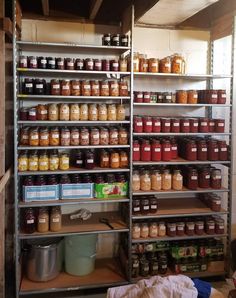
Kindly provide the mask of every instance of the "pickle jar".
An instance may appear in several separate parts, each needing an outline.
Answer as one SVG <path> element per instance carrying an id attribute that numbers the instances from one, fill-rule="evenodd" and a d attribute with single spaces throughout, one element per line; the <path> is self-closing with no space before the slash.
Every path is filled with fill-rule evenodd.
<path id="1" fill-rule="evenodd" d="M 173 190 L 178 190 L 176 191 L 180 190 L 178 191 L 182 190 L 183 186 L 183 177 L 180 170 L 175 170 L 172 176 L 172 186 Z"/>
<path id="2" fill-rule="evenodd" d="M 89 104 L 88 113 L 88 117 L 90 121 L 97 121 L 98 119 L 98 111 L 97 104 Z"/>
<path id="3" fill-rule="evenodd" d="M 67 153 L 63 152 L 60 154 L 59 161 L 59 169 L 62 170 L 69 170 L 70 163 L 69 156 Z"/>
<path id="4" fill-rule="evenodd" d="M 80 81 L 78 80 L 72 80 L 71 83 L 71 95 L 74 96 L 80 96 L 81 94 L 81 90 Z"/>
<path id="5" fill-rule="evenodd" d="M 60 95 L 60 81 L 57 79 L 52 79 L 50 83 L 51 91 L 51 95 Z"/>
<path id="6" fill-rule="evenodd" d="M 88 80 L 82 80 L 81 85 L 81 92 L 82 96 L 91 96 L 91 88 L 90 81 Z"/>
<path id="7" fill-rule="evenodd" d="M 39 161 L 37 151 L 33 151 L 29 156 L 28 163 L 28 170 L 31 171 L 38 171 L 39 167 Z"/>
<path id="8" fill-rule="evenodd" d="M 151 179 L 150 172 L 146 170 L 144 170 L 141 172 L 140 179 L 140 189 L 143 191 L 150 191 L 151 189 Z"/>
<path id="9" fill-rule="evenodd" d="M 182 55 L 178 54 L 174 54 L 172 57 L 171 66 L 171 72 L 177 74 L 184 74 L 185 72 L 185 60 Z"/>
<path id="10" fill-rule="evenodd" d="M 49 169 L 49 159 L 47 154 L 46 151 L 42 151 L 41 153 L 40 151 L 39 158 L 39 162 L 38 160 L 39 167 L 39 171 L 48 171 Z"/>
<path id="11" fill-rule="evenodd" d="M 38 127 L 34 127 L 36 128 L 31 128 L 29 132 L 29 145 L 32 146 L 39 146 L 39 131 Z"/>
<path id="12" fill-rule="evenodd" d="M 98 120 L 101 121 L 107 121 L 108 114 L 107 112 L 107 108 L 106 104 L 99 104 L 98 107 Z"/>
<path id="13" fill-rule="evenodd" d="M 79 121 L 80 119 L 80 111 L 79 104 L 75 103 L 74 103 L 70 105 L 70 121 Z"/>
<path id="14" fill-rule="evenodd" d="M 58 127 L 54 127 L 50 129 L 49 138 L 49 145 L 52 146 L 59 146 L 60 144 L 60 136 Z"/>
<path id="15" fill-rule="evenodd" d="M 39 133 L 39 145 L 42 146 L 49 146 L 49 132 L 48 128 L 40 128 Z"/>
<path id="16" fill-rule="evenodd" d="M 70 96 L 71 94 L 71 87 L 70 80 L 62 80 L 61 83 L 61 95 L 66 96 Z"/>
<path id="17" fill-rule="evenodd" d="M 141 187 L 141 184 L 139 171 L 135 170 L 133 171 L 132 180 L 132 190 L 135 191 L 139 191 Z M 133 207 L 133 211 L 135 213 L 138 213 L 140 211 L 140 207 L 139 205 L 135 207 L 139 207 L 139 210 L 138 208 L 134 209 Z M 139 199 L 137 200 L 133 200 L 133 206 L 135 202 L 140 204 L 140 200 Z"/>
<path id="18" fill-rule="evenodd" d="M 22 152 L 21 153 L 18 158 L 18 170 L 19 172 L 23 172 L 28 170 L 28 157 L 26 152 L 24 151 Z"/>
<path id="19" fill-rule="evenodd" d="M 109 104 L 108 107 L 108 116 L 107 120 L 110 121 L 116 121 L 117 119 L 117 109 L 115 104 Z"/>
<path id="20" fill-rule="evenodd" d="M 117 112 L 116 120 L 119 121 L 124 121 L 125 119 L 125 106 L 122 104 L 118 104 L 117 107 L 116 114 Z"/>
<path id="21" fill-rule="evenodd" d="M 51 121 L 58 121 L 59 119 L 59 109 L 57 104 L 49 104 L 48 107 L 48 120 Z"/>
<path id="22" fill-rule="evenodd" d="M 91 96 L 100 96 L 100 85 L 98 80 L 92 80 L 91 82 L 90 80 L 91 90 Z"/>
<path id="23" fill-rule="evenodd" d="M 88 104 L 81 104 L 80 107 L 80 120 L 83 121 L 88 121 Z"/>
<path id="24" fill-rule="evenodd" d="M 73 127 L 72 129 L 71 127 L 70 140 L 70 145 L 73 146 L 78 146 L 80 143 L 80 138 L 79 129 L 75 127 Z"/>
<path id="25" fill-rule="evenodd" d="M 20 145 L 26 146 L 29 145 L 29 127 L 23 127 L 20 132 Z"/>
<path id="26" fill-rule="evenodd" d="M 127 152 L 123 151 L 121 151 L 120 154 L 120 168 L 127 168 L 128 166 L 128 156 Z"/>
<path id="27" fill-rule="evenodd" d="M 55 150 L 54 150 L 50 152 L 49 163 L 49 169 L 50 171 L 54 171 L 59 169 L 59 159 L 58 152 Z"/>
<path id="28" fill-rule="evenodd" d="M 69 121 L 70 119 L 70 109 L 68 104 L 62 103 L 64 104 L 60 104 L 59 113 L 59 119 L 62 121 Z"/>

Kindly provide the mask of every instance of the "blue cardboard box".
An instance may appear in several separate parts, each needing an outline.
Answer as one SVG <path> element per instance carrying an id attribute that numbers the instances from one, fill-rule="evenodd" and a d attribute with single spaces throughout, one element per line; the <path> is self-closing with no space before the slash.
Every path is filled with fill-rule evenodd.
<path id="1" fill-rule="evenodd" d="M 45 185 L 41 186 L 23 186 L 23 201 L 27 202 L 38 201 L 57 200 L 59 200 L 59 185 Z"/>

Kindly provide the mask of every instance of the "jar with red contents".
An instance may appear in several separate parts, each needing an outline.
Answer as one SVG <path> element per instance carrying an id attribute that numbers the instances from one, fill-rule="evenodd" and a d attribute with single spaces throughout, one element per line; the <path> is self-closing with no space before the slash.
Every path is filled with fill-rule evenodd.
<path id="1" fill-rule="evenodd" d="M 216 119 L 215 122 L 215 132 L 220 133 L 224 133 L 225 127 L 225 120 L 223 119 Z"/>
<path id="2" fill-rule="evenodd" d="M 201 168 L 199 172 L 199 187 L 202 188 L 209 188 L 210 186 L 210 169 L 207 167 L 203 167 L 205 168 Z"/>
<path id="3" fill-rule="evenodd" d="M 171 127 L 171 122 L 170 118 L 161 118 L 161 132 L 166 133 L 170 133 Z"/>
<path id="4" fill-rule="evenodd" d="M 143 92 L 143 102 L 146 103 L 150 103 L 151 99 L 151 92 Z"/>
<path id="5" fill-rule="evenodd" d="M 216 161 L 219 160 L 219 149 L 218 144 L 216 140 L 209 140 L 208 143 L 208 160 L 212 161 Z"/>
<path id="6" fill-rule="evenodd" d="M 134 102 L 138 103 L 142 103 L 143 101 L 143 92 L 141 91 L 135 91 L 134 94 Z"/>
<path id="7" fill-rule="evenodd" d="M 161 123 L 160 118 L 156 117 L 152 117 L 152 132 L 157 133 L 161 132 Z"/>
<path id="8" fill-rule="evenodd" d="M 209 120 L 206 118 L 200 118 L 199 121 L 199 132 L 202 133 L 208 133 L 209 129 Z"/>
<path id="9" fill-rule="evenodd" d="M 171 146 L 171 144 L 169 140 L 163 140 L 162 145 L 162 160 L 165 161 L 170 161 L 172 157 Z"/>
<path id="10" fill-rule="evenodd" d="M 222 161 L 226 161 L 228 158 L 228 148 L 226 142 L 227 141 L 221 140 L 216 141 L 218 142 L 219 154 L 219 160 Z"/>
<path id="11" fill-rule="evenodd" d="M 180 129 L 182 133 L 189 133 L 190 131 L 190 123 L 189 119 L 180 119 Z"/>
<path id="12" fill-rule="evenodd" d="M 22 107 L 21 109 L 20 107 L 20 112 L 19 116 L 20 120 L 28 120 L 28 108 L 24 107 Z"/>
<path id="13" fill-rule="evenodd" d="M 192 190 L 196 190 L 198 187 L 198 171 L 194 168 L 189 168 L 187 173 L 186 186 L 188 189 Z"/>
<path id="14" fill-rule="evenodd" d="M 221 170 L 219 169 L 213 169 L 211 173 L 211 181 L 210 183 L 212 188 L 215 189 L 220 189 L 222 185 L 222 179 Z"/>
<path id="15" fill-rule="evenodd" d="M 150 141 L 148 140 L 142 140 L 141 145 L 141 161 L 151 161 L 151 148 Z"/>
<path id="16" fill-rule="evenodd" d="M 215 132 L 215 120 L 213 119 L 209 119 L 209 130 L 207 131 L 211 132 Z"/>
<path id="17" fill-rule="evenodd" d="M 172 119 L 171 120 L 171 132 L 174 133 L 179 133 L 180 131 L 180 119 L 176 118 Z"/>
<path id="18" fill-rule="evenodd" d="M 140 153 L 141 155 L 140 150 L 140 145 L 138 140 L 134 140 L 133 143 L 133 161 L 140 161 Z"/>
<path id="19" fill-rule="evenodd" d="M 190 124 L 190 133 L 197 133 L 199 128 L 199 126 L 198 119 L 194 118 L 190 118 L 189 120 Z"/>
<path id="20" fill-rule="evenodd" d="M 148 116 L 144 116 L 142 119 L 143 123 L 143 132 L 150 133 L 152 132 L 152 117 Z"/>
<path id="21" fill-rule="evenodd" d="M 207 104 L 217 104 L 218 99 L 217 90 L 207 90 L 206 96 L 207 102 Z"/>
<path id="22" fill-rule="evenodd" d="M 103 59 L 102 62 L 102 71 L 110 71 L 110 61 L 107 59 Z"/>
<path id="23" fill-rule="evenodd" d="M 142 133 L 143 131 L 143 124 L 142 117 L 138 116 L 134 116 L 134 132 L 138 133 Z"/>
<path id="24" fill-rule="evenodd" d="M 153 139 L 151 143 L 151 160 L 154 161 L 161 161 L 162 156 L 161 155 L 162 152 L 161 147 L 162 147 L 159 140 Z"/>
<path id="25" fill-rule="evenodd" d="M 208 151 L 207 144 L 205 140 L 199 140 L 197 143 L 197 159 L 201 161 L 206 161 L 208 156 Z"/>
<path id="26" fill-rule="evenodd" d="M 97 71 L 102 71 L 102 63 L 100 59 L 94 59 L 94 70 Z"/>
<path id="27" fill-rule="evenodd" d="M 186 144 L 185 157 L 187 160 L 192 161 L 196 161 L 197 159 L 197 146 L 195 141 L 193 140 L 188 140 Z"/>
<path id="28" fill-rule="evenodd" d="M 28 116 L 28 120 L 32 121 L 36 121 L 37 119 L 37 115 L 36 108 L 34 107 L 30 108 L 29 107 Z"/>
<path id="29" fill-rule="evenodd" d="M 217 90 L 217 104 L 225 104 L 226 102 L 226 90 Z"/>
<path id="30" fill-rule="evenodd" d="M 178 145 L 175 138 L 172 138 L 171 141 L 171 159 L 177 159 L 178 157 Z"/>
<path id="31" fill-rule="evenodd" d="M 225 230 L 224 232 L 224 219 L 222 218 L 217 218 L 215 222 L 215 230 L 216 234 L 224 234 Z"/>
<path id="32" fill-rule="evenodd" d="M 119 70 L 119 64 L 118 60 L 111 60 L 110 63 L 110 70 L 113 71 L 118 72 Z"/>

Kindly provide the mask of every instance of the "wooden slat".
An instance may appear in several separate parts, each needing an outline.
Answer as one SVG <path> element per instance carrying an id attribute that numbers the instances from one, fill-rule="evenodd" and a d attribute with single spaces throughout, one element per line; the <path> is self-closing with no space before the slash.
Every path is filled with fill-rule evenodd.
<path id="1" fill-rule="evenodd" d="M 12 168 L 9 168 L 7 171 L 0 180 L 0 193 L 3 191 L 10 178 L 12 174 Z"/>
<path id="2" fill-rule="evenodd" d="M 231 12 L 213 21 L 211 28 L 211 39 L 214 40 L 222 38 L 226 36 L 231 35 L 232 31 L 233 21 L 233 13 Z"/>
<path id="3" fill-rule="evenodd" d="M 136 23 L 147 11 L 148 11 L 160 0 L 144 0 L 146 1 L 140 0 L 135 0 L 134 2 L 135 14 L 134 18 Z"/>
<path id="4" fill-rule="evenodd" d="M 49 16 L 49 0 L 41 0 L 43 12 L 44 17 L 45 16 Z"/>
<path id="5" fill-rule="evenodd" d="M 91 1 L 90 14 L 89 19 L 92 20 L 94 20 L 95 19 L 98 12 L 102 4 L 103 0 L 93 0 Z"/>

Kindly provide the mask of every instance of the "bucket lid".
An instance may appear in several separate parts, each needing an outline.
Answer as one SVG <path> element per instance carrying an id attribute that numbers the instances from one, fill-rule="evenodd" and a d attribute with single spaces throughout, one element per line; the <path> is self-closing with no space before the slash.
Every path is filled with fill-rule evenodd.
<path id="1" fill-rule="evenodd" d="M 42 239 L 38 240 L 34 239 L 32 240 L 28 240 L 26 243 L 27 246 L 39 248 L 43 249 L 44 248 L 49 248 L 53 246 L 55 246 L 64 238 L 61 238 L 57 237 L 59 238 L 49 239 Z"/>

